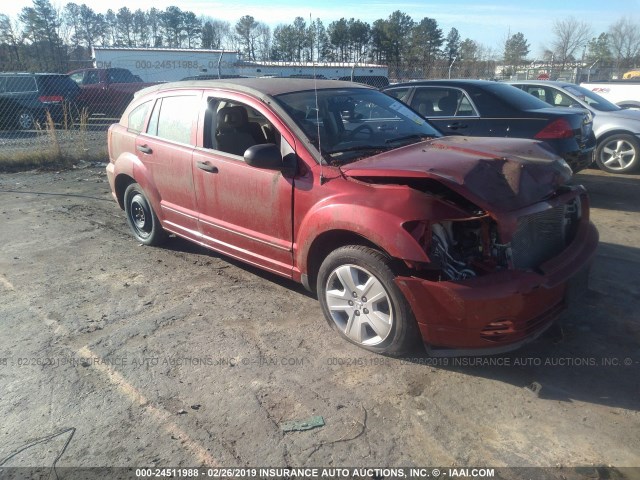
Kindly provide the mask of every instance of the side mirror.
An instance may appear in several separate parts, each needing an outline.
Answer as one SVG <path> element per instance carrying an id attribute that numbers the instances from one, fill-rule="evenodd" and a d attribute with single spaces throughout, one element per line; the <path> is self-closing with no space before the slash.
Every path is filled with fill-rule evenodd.
<path id="1" fill-rule="evenodd" d="M 294 154 L 287 155 L 283 158 L 279 147 L 274 144 L 271 143 L 267 144 L 259 144 L 248 148 L 244 153 L 244 159 L 247 164 L 253 167 L 258 168 L 281 171 L 285 176 L 294 176 L 297 170 L 297 162 Z"/>

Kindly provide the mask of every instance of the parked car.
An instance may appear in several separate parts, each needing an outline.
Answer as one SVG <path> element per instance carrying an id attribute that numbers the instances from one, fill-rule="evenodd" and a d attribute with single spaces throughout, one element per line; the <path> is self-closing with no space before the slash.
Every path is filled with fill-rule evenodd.
<path id="1" fill-rule="evenodd" d="M 411 106 L 447 135 L 461 135 L 526 138 L 544 141 L 566 160 L 573 170 L 577 172 L 591 164 L 593 151 L 595 147 L 595 138 L 592 132 L 592 119 L 590 113 L 568 109 L 561 110 L 552 108 L 544 102 L 523 94 L 517 89 L 503 83 L 475 80 L 435 80 L 397 84 L 383 90 Z"/>
<path id="2" fill-rule="evenodd" d="M 553 106 L 581 108 L 589 110 L 593 115 L 593 129 L 596 137 L 597 145 L 594 156 L 596 162 L 601 169 L 613 173 L 627 173 L 636 169 L 640 163 L 640 110 L 628 109 L 622 109 L 599 95 L 583 87 L 567 82 L 543 81 L 518 81 L 509 83 Z"/>
<path id="3" fill-rule="evenodd" d="M 27 130 L 35 128 L 36 123 L 43 125 L 47 120 L 47 111 L 51 116 L 52 120 L 57 123 L 63 121 L 66 114 L 70 118 L 79 90 L 77 86 L 67 75 L 44 73 L 0 73 L 0 123 L 6 128 Z"/>
<path id="4" fill-rule="evenodd" d="M 93 68 L 79 69 L 68 73 L 71 79 L 78 84 L 81 90 L 77 100 L 80 108 L 85 109 L 89 115 L 102 115 L 119 117 L 132 99 L 135 92 L 156 83 L 144 83 L 139 76 L 133 74 L 126 68 Z"/>
<path id="5" fill-rule="evenodd" d="M 401 102 L 373 88 L 348 82 L 300 79 L 254 79 L 183 81 L 151 87 L 139 92 L 118 123 L 110 126 L 108 177 L 112 193 L 125 214 L 136 240 L 146 245 L 158 245 L 171 233 L 297 282 L 316 292 L 327 321 L 343 338 L 371 351 L 398 355 L 420 339 L 433 355 L 489 353 L 512 349 L 540 335 L 566 305 L 569 293 L 583 285 L 598 242 L 598 232 L 589 220 L 589 203 L 585 188 L 571 183 L 572 173 L 565 161 L 539 142 L 524 139 L 444 137 L 423 118 Z"/>

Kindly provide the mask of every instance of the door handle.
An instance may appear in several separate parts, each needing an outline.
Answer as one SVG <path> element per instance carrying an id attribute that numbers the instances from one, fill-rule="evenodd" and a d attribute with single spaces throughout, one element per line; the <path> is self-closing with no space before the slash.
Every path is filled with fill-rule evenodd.
<path id="1" fill-rule="evenodd" d="M 212 165 L 210 162 L 206 161 L 198 161 L 196 164 L 197 168 L 198 168 L 204 171 L 212 173 L 218 173 L 218 168 Z"/>
<path id="2" fill-rule="evenodd" d="M 138 150 L 146 154 L 151 154 L 153 150 L 146 145 L 140 145 L 136 147 L 137 149 Z"/>
<path id="3" fill-rule="evenodd" d="M 455 122 L 450 124 L 449 125 L 448 123 L 447 128 L 454 130 L 467 128 L 468 126 L 469 125 L 458 123 L 460 122 Z"/>

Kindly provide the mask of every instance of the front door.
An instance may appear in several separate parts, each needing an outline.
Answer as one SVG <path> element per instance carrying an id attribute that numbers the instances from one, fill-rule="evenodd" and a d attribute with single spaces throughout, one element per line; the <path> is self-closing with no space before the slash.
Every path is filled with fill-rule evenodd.
<path id="1" fill-rule="evenodd" d="M 226 98 L 205 97 L 205 111 L 199 126 L 199 147 L 193 153 L 194 184 L 199 213 L 199 226 L 203 241 L 212 248 L 245 261 L 286 276 L 291 276 L 293 260 L 292 253 L 292 219 L 293 179 L 285 177 L 280 171 L 259 169 L 246 164 L 243 157 L 244 149 L 256 144 L 277 143 L 284 154 L 293 154 L 293 139 L 288 133 L 283 135 L 283 127 L 269 111 L 247 99 L 230 94 Z"/>

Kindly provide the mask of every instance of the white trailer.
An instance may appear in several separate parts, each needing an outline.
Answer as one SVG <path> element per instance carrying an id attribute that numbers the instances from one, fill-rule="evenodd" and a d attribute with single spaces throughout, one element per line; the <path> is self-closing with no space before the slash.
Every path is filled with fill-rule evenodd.
<path id="1" fill-rule="evenodd" d="M 146 82 L 161 82 L 181 80 L 186 77 L 201 75 L 225 77 L 234 76 L 259 77 L 273 76 L 280 77 L 314 77 L 332 79 L 348 78 L 361 79 L 388 77 L 388 66 L 367 64 L 308 62 L 304 63 L 284 62 L 255 62 L 242 60 L 237 51 L 194 49 L 142 48 L 106 47 L 93 47 L 93 62 L 95 68 L 126 68 Z"/>
<path id="2" fill-rule="evenodd" d="M 95 68 L 126 68 L 146 82 L 164 82 L 180 80 L 186 77 L 205 74 L 210 75 L 236 75 L 235 65 L 238 61 L 238 52 L 232 51 L 197 49 L 136 48 L 102 47 L 93 47 L 93 60 Z"/>
<path id="3" fill-rule="evenodd" d="M 621 107 L 626 108 L 640 108 L 640 82 L 627 80 L 617 81 L 590 83 L 581 83 L 581 86 L 588 89 Z"/>
<path id="4" fill-rule="evenodd" d="M 319 62 L 315 63 L 311 62 L 298 63 L 292 62 L 251 62 L 241 61 L 236 64 L 236 72 L 241 75 L 251 77 L 262 77 L 266 76 L 285 77 L 311 77 L 316 76 L 320 78 L 333 79 L 338 79 L 348 77 L 388 77 L 388 67 L 379 65 L 330 62 Z"/>

